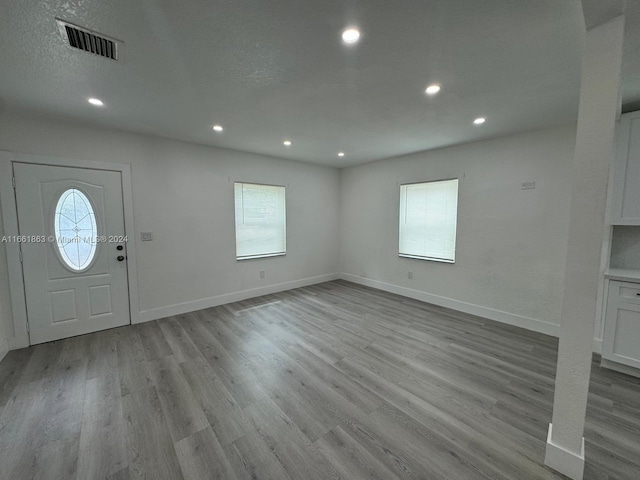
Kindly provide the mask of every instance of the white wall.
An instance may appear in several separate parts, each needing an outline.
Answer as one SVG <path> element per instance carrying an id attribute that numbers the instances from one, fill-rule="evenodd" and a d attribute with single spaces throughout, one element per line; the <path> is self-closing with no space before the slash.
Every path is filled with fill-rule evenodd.
<path id="1" fill-rule="evenodd" d="M 232 294 L 262 288 L 267 291 L 325 279 L 338 272 L 338 227 L 339 173 L 337 169 L 197 145 L 155 137 L 107 130 L 5 110 L 0 116 L 0 150 L 96 161 L 106 161 L 132 164 L 132 173 L 139 298 L 142 319 L 159 318 L 167 314 L 195 309 L 241 296 Z M 287 256 L 238 262 L 235 257 L 233 181 L 242 181 L 285 185 L 287 198 Z M 0 261 L 0 305 L 7 301 L 2 292 L 6 284 L 6 264 Z M 141 231 L 153 232 L 153 242 L 140 242 Z M 259 279 L 260 270 L 266 271 L 266 278 Z"/>
<path id="2" fill-rule="evenodd" d="M 561 309 L 566 246 L 568 232 L 569 192 L 566 188 L 575 144 L 575 126 L 564 126 L 390 159 L 341 170 L 341 271 L 345 278 L 450 307 L 547 333 L 557 335 Z M 460 177 L 456 264 L 450 264 L 397 257 L 399 184 Z M 522 182 L 536 181 L 536 190 L 522 190 Z M 408 279 L 408 271 L 413 271 L 413 280 Z"/>

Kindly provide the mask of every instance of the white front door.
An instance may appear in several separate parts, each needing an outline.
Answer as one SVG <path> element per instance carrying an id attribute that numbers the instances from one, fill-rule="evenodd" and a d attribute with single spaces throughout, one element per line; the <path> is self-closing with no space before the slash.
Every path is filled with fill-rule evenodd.
<path id="1" fill-rule="evenodd" d="M 121 172 L 20 163 L 14 163 L 16 198 L 23 267 L 26 303 L 31 345 L 120 326 L 130 323 L 127 270 L 127 239 L 125 231 Z"/>

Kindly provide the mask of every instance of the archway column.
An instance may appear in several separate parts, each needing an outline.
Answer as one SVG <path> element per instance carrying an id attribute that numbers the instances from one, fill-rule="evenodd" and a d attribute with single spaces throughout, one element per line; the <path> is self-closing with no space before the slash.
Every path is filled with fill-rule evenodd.
<path id="1" fill-rule="evenodd" d="M 572 166 L 569 226 L 558 359 L 552 422 L 549 427 L 545 460 L 546 465 L 575 480 L 582 480 L 585 455 L 583 438 L 589 385 L 596 314 L 596 305 L 609 173 L 615 150 L 615 126 L 620 104 L 620 78 L 624 29 L 624 14 L 586 31 L 575 153 Z"/>

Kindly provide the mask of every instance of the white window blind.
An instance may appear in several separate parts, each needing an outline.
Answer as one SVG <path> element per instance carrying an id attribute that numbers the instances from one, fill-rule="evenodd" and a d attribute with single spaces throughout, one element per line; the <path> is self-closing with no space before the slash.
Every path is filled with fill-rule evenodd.
<path id="1" fill-rule="evenodd" d="M 282 255 L 286 254 L 286 222 L 285 187 L 243 183 L 234 183 L 235 195 L 236 253 L 236 259 L 246 259 L 270 256 Z"/>
<path id="2" fill-rule="evenodd" d="M 450 262 L 455 262 L 456 227 L 457 219 L 458 179 L 413 184 L 401 185 L 400 194 L 399 256 Z"/>

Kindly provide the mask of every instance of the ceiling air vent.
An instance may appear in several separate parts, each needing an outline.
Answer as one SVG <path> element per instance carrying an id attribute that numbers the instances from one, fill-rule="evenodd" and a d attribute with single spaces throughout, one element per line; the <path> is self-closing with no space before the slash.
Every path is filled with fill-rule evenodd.
<path id="1" fill-rule="evenodd" d="M 118 60 L 118 53 L 119 41 L 108 37 L 104 35 L 64 21 L 56 18 L 59 29 L 64 40 L 72 47 L 78 49 L 103 57 L 115 60 Z"/>

